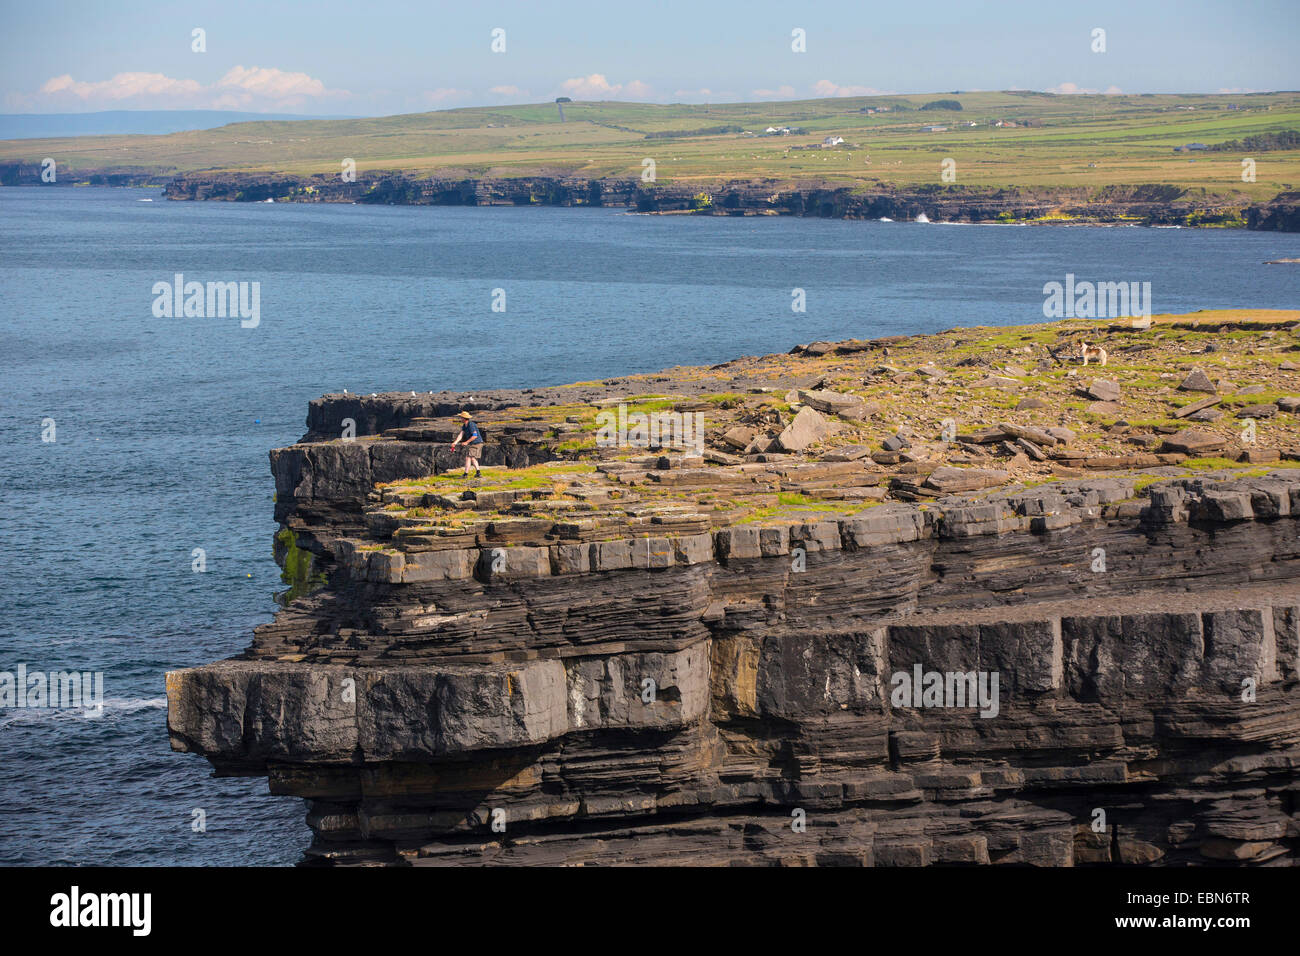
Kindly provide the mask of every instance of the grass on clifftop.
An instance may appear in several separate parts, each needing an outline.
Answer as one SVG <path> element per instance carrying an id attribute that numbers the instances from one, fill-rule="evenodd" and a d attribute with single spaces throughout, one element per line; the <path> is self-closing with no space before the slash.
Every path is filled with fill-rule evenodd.
<path id="1" fill-rule="evenodd" d="M 881 496 L 905 499 L 937 469 L 971 469 L 987 494 L 1012 486 L 1032 487 L 1068 478 L 1135 478 L 1138 492 L 1159 481 L 1196 474 L 1262 475 L 1300 458 L 1300 427 L 1288 401 L 1267 410 L 1254 422 L 1255 442 L 1247 442 L 1235 409 L 1300 393 L 1300 313 L 1281 310 L 1227 310 L 1153 317 L 1149 329 L 1133 328 L 1131 323 L 1070 321 L 1023 327 L 962 329 L 856 345 L 846 354 L 779 353 L 746 357 L 708 368 L 683 368 L 623 377 L 589 402 L 565 404 L 563 423 L 545 431 L 553 447 L 573 433 L 592 443 L 569 459 L 518 469 L 489 467 L 478 481 L 453 472 L 380 486 L 379 511 L 410 534 L 426 530 L 477 534 L 487 523 L 528 528 L 540 518 L 573 522 L 611 537 L 648 534 L 653 524 L 703 520 L 715 527 L 737 524 L 786 524 L 857 514 L 879 505 Z M 715 462 L 745 463 L 739 468 L 685 457 L 671 450 L 597 448 L 590 432 L 600 411 L 616 410 L 619 403 L 644 412 L 702 405 L 706 440 Z M 811 384 L 861 398 L 870 408 L 852 416 L 823 415 L 836 428 L 798 455 L 746 456 L 720 437 L 736 425 L 772 439 L 802 407 L 797 387 Z M 1172 413 L 1205 395 L 1177 387 L 1193 370 L 1206 373 L 1217 390 L 1216 421 L 1177 420 Z M 1004 423 L 1035 429 L 1069 429 L 1063 444 L 1026 449 L 1000 437 L 982 443 L 979 432 Z M 429 493 L 453 500 L 466 492 L 533 491 L 513 502 L 491 501 L 483 512 L 425 502 Z M 1196 456 L 1167 452 L 1164 443 L 1186 430 L 1208 433 L 1221 443 Z M 1102 344 L 1111 355 L 1108 366 L 1083 368 L 1075 356 L 1079 339 Z M 1119 402 L 1095 406 L 1084 393 L 1100 378 L 1119 385 Z M 543 417 L 524 407 L 502 410 L 500 420 L 527 424 Z M 908 440 L 901 454 L 882 455 L 882 442 L 903 430 Z M 966 442 L 942 439 L 952 424 Z M 625 463 L 600 471 L 597 463 Z"/>
<path id="2" fill-rule="evenodd" d="M 162 182 L 175 173 L 203 169 L 338 176 L 341 156 L 355 158 L 360 183 L 370 171 L 383 170 L 456 178 L 573 175 L 595 178 L 638 178 L 645 158 L 654 158 L 658 183 L 709 184 L 752 179 L 784 184 L 822 181 L 864 190 L 881 184 L 961 187 L 1077 187 L 1086 198 L 1103 199 L 1110 188 L 1158 183 L 1193 191 L 1259 201 L 1300 185 L 1300 150 L 1174 153 L 1173 148 L 1193 142 L 1215 145 L 1300 127 L 1300 93 L 1078 96 L 1018 91 L 958 93 L 962 111 L 919 110 L 934 94 L 707 105 L 580 102 L 566 104 L 563 124 L 553 103 L 451 110 L 366 119 L 253 122 L 163 136 L 106 136 L 0 141 L 0 160 L 36 163 L 53 156 L 74 182 L 78 169 L 154 169 Z M 761 132 L 771 125 L 806 130 L 798 135 L 744 137 L 740 131 Z M 954 159 L 957 179 L 950 186 L 940 179 L 940 161 Z M 1243 182 L 1241 161 L 1245 154 L 1256 160 L 1256 182 Z M 819 149 L 823 137 L 843 136 L 844 146 Z"/>

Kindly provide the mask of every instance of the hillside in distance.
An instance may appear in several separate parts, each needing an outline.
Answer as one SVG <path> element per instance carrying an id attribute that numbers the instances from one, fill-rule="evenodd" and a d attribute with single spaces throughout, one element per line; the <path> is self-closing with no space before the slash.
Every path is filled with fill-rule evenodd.
<path id="1" fill-rule="evenodd" d="M 817 183 L 864 189 L 952 183 L 967 187 L 1081 188 L 1158 183 L 1261 202 L 1300 185 L 1300 148 L 1273 148 L 1288 131 L 1300 130 L 1300 92 L 1214 95 L 1058 95 L 1031 91 L 940 93 L 710 105 L 574 102 L 459 109 L 378 118 L 249 122 L 160 136 L 93 136 L 0 141 L 0 182 L 26 182 L 45 157 L 57 160 L 61 182 L 101 181 L 164 182 L 181 173 L 338 176 L 346 159 L 354 161 L 358 176 L 383 170 L 418 177 L 501 179 L 565 175 L 593 180 L 640 179 L 647 159 L 654 160 L 656 182 L 681 186 L 760 180 L 786 187 Z M 1243 158 L 1255 159 L 1255 181 L 1243 181 Z M 940 179 L 943 160 L 954 162 L 951 180 Z M 1210 150 L 1174 151 L 1190 143 L 1206 144 Z M 788 135 L 764 135 L 768 127 L 790 128 Z M 842 137 L 843 143 L 823 149 L 826 137 Z"/>
<path id="2" fill-rule="evenodd" d="M 179 131 L 208 129 L 240 122 L 283 120 L 295 120 L 308 118 L 298 114 L 267 114 L 222 110 L 136 110 L 132 109 L 71 113 L 22 113 L 0 114 L 0 140 L 15 139 L 44 139 L 99 135 L 163 135 Z"/>

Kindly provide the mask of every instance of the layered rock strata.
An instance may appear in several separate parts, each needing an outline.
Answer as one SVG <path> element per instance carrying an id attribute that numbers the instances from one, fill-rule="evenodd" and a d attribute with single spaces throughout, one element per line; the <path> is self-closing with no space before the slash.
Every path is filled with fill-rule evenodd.
<path id="1" fill-rule="evenodd" d="M 169 199 L 246 201 L 347 202 L 378 204 L 475 206 L 492 205 L 614 206 L 646 213 L 687 212 L 732 216 L 783 215 L 857 219 L 913 219 L 924 213 L 932 221 L 983 222 L 1010 221 L 1080 221 L 1137 223 L 1150 225 L 1235 226 L 1271 231 L 1300 230 L 1300 194 L 1284 191 L 1266 202 L 1250 202 L 1239 197 L 1198 195 L 1175 185 L 1109 186 L 1100 190 L 1066 187 L 1023 188 L 877 185 L 863 189 L 831 183 L 791 185 L 773 180 L 731 180 L 708 184 L 709 204 L 700 207 L 700 183 L 644 185 L 637 179 L 566 176 L 529 176 L 499 179 L 426 177 L 395 171 L 375 171 L 354 182 L 342 182 L 337 175 L 293 176 L 288 174 L 184 172 L 167 181 L 164 195 Z"/>
<path id="2" fill-rule="evenodd" d="M 328 439 L 336 422 L 318 422 L 301 443 L 272 453 L 279 521 L 328 574 L 328 587 L 290 603 L 239 658 L 168 674 L 169 728 L 174 749 L 203 754 L 221 774 L 266 775 L 274 793 L 306 799 L 314 838 L 306 859 L 334 863 L 931 865 L 1294 864 L 1300 841 L 1300 469 L 1279 469 L 1241 477 L 1098 478 L 861 504 L 777 520 L 721 518 L 664 489 L 720 489 L 723 494 L 865 486 L 870 459 L 808 463 L 781 455 L 707 469 L 658 454 L 565 469 L 554 446 L 523 425 L 491 429 L 485 463 L 549 476 L 496 490 L 436 484 L 450 463 L 441 427 L 421 419 L 452 410 L 429 398 L 368 402 L 354 443 Z"/>

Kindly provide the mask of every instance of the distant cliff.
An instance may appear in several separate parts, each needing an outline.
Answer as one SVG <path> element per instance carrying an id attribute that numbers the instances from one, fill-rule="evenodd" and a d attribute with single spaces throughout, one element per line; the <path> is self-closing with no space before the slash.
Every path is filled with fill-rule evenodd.
<path id="1" fill-rule="evenodd" d="M 1220 403 L 1153 388 L 1153 401 L 1178 404 L 1154 445 L 1114 407 L 1075 413 L 1062 400 L 1036 401 L 1028 368 L 989 383 L 985 364 L 1012 357 L 1058 375 L 1046 334 L 1031 329 L 1008 345 L 989 332 L 843 343 L 693 370 L 642 378 L 515 393 L 329 396 L 312 403 L 303 441 L 272 453 L 280 558 L 293 598 L 239 658 L 168 674 L 169 728 L 174 749 L 205 755 L 221 774 L 267 775 L 273 793 L 307 799 L 311 862 L 416 864 L 1155 865 L 1294 865 L 1300 845 L 1300 469 L 1280 467 L 1271 436 L 1294 438 L 1295 397 L 1241 407 L 1253 416 L 1287 419 L 1242 447 L 1233 421 L 1187 430 L 1179 413 Z M 971 389 L 1027 396 L 937 443 L 919 404 L 878 452 L 861 442 L 897 412 L 839 387 L 836 374 L 939 406 L 943 387 L 978 415 Z M 656 414 L 675 427 L 703 415 L 703 455 L 659 439 L 591 442 L 592 430 Z M 1290 383 L 1297 333 L 1279 324 L 1223 341 Z M 1166 328 L 1094 335 L 1112 350 L 1111 374 L 1131 356 L 1169 347 L 1184 355 L 1203 333 Z M 450 414 L 469 407 L 488 431 L 482 481 L 458 478 Z M 1104 445 L 1124 434 L 1151 451 L 1117 458 Z M 1075 419 L 1114 420 L 1097 438 L 1083 435 Z M 941 362 L 906 371 L 914 354 Z"/>
<path id="2" fill-rule="evenodd" d="M 57 185 L 163 186 L 166 199 L 183 200 L 264 201 L 456 206 L 606 206 L 648 213 L 736 216 L 782 215 L 826 218 L 911 220 L 923 215 L 936 222 L 1057 224 L 1086 223 L 1231 228 L 1289 232 L 1300 231 L 1300 192 L 1284 192 L 1263 203 L 1164 184 L 1104 187 L 1100 189 L 1039 187 L 988 188 L 950 185 L 849 187 L 831 183 L 791 186 L 771 181 L 728 181 L 708 185 L 648 184 L 636 179 L 593 179 L 571 176 L 537 176 L 513 178 L 434 178 L 398 172 L 367 172 L 351 183 L 336 176 L 297 176 L 275 173 L 180 172 L 154 167 L 62 168 L 55 184 L 43 184 L 38 163 L 0 163 L 0 186 Z"/>
<path id="3" fill-rule="evenodd" d="M 933 221 L 976 222 L 1084 222 L 1245 228 L 1284 231 L 1300 231 L 1300 193 L 1284 193 L 1262 204 L 1159 184 L 1094 190 L 1078 188 L 985 188 L 936 185 L 855 189 L 829 184 L 788 187 L 769 181 L 733 181 L 711 185 L 646 184 L 637 179 L 590 179 L 579 177 L 526 177 L 506 179 L 444 179 L 393 173 L 367 173 L 355 182 L 344 182 L 337 176 L 296 177 L 283 175 L 183 173 L 170 180 L 165 191 L 166 198 L 247 201 L 340 202 L 458 206 L 493 205 L 616 206 L 647 213 L 681 213 L 739 216 L 786 215 L 830 218 L 911 220 L 923 214 Z"/>

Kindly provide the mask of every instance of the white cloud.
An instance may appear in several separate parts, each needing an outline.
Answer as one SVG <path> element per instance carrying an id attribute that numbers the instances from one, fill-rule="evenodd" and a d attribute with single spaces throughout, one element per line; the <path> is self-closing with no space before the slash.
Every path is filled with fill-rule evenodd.
<path id="1" fill-rule="evenodd" d="M 420 97 L 424 102 L 432 104 L 441 104 L 466 98 L 472 96 L 471 91 L 454 88 L 440 88 L 421 92 Z"/>
<path id="2" fill-rule="evenodd" d="M 594 73 L 587 76 L 567 79 L 561 85 L 561 89 L 565 95 L 581 100 L 624 99 L 649 99 L 652 95 L 654 90 L 647 84 L 637 79 L 624 84 L 611 83 L 604 74 Z"/>
<path id="3" fill-rule="evenodd" d="M 40 89 L 41 94 L 52 95 L 65 94 L 86 101 L 116 101 L 142 96 L 167 96 L 184 97 L 200 93 L 203 88 L 197 81 L 174 79 L 159 73 L 130 72 L 117 74 L 110 79 L 96 82 L 76 81 L 69 73 L 49 79 Z"/>
<path id="4" fill-rule="evenodd" d="M 700 88 L 698 89 L 679 89 L 674 92 L 674 96 L 682 101 L 687 102 L 721 103 L 734 102 L 741 98 L 734 90 L 715 90 L 708 88 Z"/>
<path id="5" fill-rule="evenodd" d="M 813 85 L 813 91 L 817 97 L 844 97 L 881 95 L 887 92 L 871 87 L 856 85 L 840 85 L 824 78 Z"/>
<path id="6" fill-rule="evenodd" d="M 646 99 L 651 98 L 653 94 L 653 90 L 650 85 L 638 80 L 634 80 L 624 85 L 622 89 L 623 95 L 633 99 Z"/>
<path id="7" fill-rule="evenodd" d="M 1049 87 L 1045 92 L 1061 95 L 1122 95 L 1123 91 L 1113 84 L 1104 91 L 1093 88 L 1084 88 L 1072 82 L 1066 81 L 1054 87 Z"/>
<path id="8" fill-rule="evenodd" d="M 515 85 L 500 85 L 489 88 L 489 92 L 495 95 L 502 96 L 527 96 L 529 92 Z"/>
<path id="9" fill-rule="evenodd" d="M 139 108 L 231 108 L 272 110 L 300 106 L 308 102 L 350 96 L 347 91 L 328 89 L 322 81 L 303 73 L 287 72 L 274 68 L 234 66 L 214 84 L 204 85 L 195 80 L 170 77 L 160 73 L 126 72 L 98 81 L 77 80 L 70 74 L 55 76 L 46 81 L 35 95 L 21 97 L 30 106 L 44 108 L 70 106 L 83 108 L 112 105 Z"/>
<path id="10" fill-rule="evenodd" d="M 774 90 L 772 89 L 756 89 L 751 91 L 751 95 L 759 99 L 792 99 L 796 96 L 794 87 L 787 85 L 782 85 Z"/>
<path id="11" fill-rule="evenodd" d="M 323 82 L 304 73 L 291 73 L 272 68 L 235 66 L 217 82 L 216 88 L 248 105 L 260 100 L 268 100 L 287 105 L 299 105 L 311 98 L 321 98 L 339 94 L 334 91 L 327 90 Z"/>

